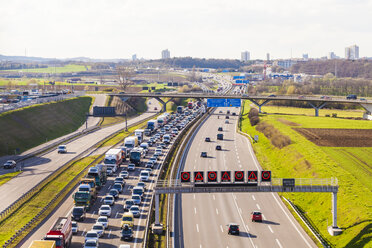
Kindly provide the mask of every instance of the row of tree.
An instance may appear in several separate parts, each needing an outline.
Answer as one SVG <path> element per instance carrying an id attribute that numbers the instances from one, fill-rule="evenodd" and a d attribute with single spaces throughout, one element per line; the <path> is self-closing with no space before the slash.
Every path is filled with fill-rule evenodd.
<path id="1" fill-rule="evenodd" d="M 0 70 L 10 70 L 19 69 L 17 70 L 26 69 L 43 68 L 47 68 L 48 66 L 49 65 L 34 63 L 27 63 L 5 62 L 1 62 L 0 65 Z"/>
<path id="2" fill-rule="evenodd" d="M 339 77 L 366 78 L 372 78 L 372 62 L 369 60 L 359 59 L 361 60 L 342 60 L 338 59 L 336 60 L 309 61 L 304 62 L 300 62 L 295 64 L 290 68 L 290 72 L 295 73 L 304 73 L 312 75 L 326 75 L 327 73 L 331 73 Z"/>

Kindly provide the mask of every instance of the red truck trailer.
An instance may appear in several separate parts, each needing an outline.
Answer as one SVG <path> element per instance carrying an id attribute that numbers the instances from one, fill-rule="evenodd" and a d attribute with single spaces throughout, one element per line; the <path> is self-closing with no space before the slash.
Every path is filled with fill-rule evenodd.
<path id="1" fill-rule="evenodd" d="M 51 240 L 55 241 L 56 245 L 56 248 L 67 248 L 71 245 L 72 235 L 72 223 L 70 218 L 68 217 L 59 217 L 48 232 L 44 238 L 44 240 Z"/>
<path id="2" fill-rule="evenodd" d="M 193 108 L 193 102 L 189 101 L 191 102 L 188 102 L 188 108 L 191 109 Z"/>

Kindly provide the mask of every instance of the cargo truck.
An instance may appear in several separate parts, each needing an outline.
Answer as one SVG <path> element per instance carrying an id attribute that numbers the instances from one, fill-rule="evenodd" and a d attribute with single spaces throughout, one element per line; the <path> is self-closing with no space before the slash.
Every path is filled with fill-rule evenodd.
<path id="1" fill-rule="evenodd" d="M 97 198 L 96 189 L 91 187 L 89 184 L 80 184 L 78 188 L 78 192 L 89 192 L 93 201 L 94 200 Z"/>
<path id="2" fill-rule="evenodd" d="M 104 165 L 100 164 L 99 164 L 94 167 L 90 167 L 87 174 L 86 178 L 94 178 L 95 180 L 96 185 L 97 189 L 99 189 L 106 183 L 107 179 L 106 167 Z"/>
<path id="3" fill-rule="evenodd" d="M 127 152 L 130 153 L 131 149 L 132 149 L 138 146 L 138 137 L 136 136 L 131 136 L 124 139 L 124 147 L 128 148 L 127 149 Z"/>
<path id="4" fill-rule="evenodd" d="M 72 197 L 74 200 L 74 202 L 75 206 L 80 207 L 84 207 L 88 211 L 94 202 L 93 198 L 92 197 L 90 192 L 86 191 L 76 191 L 72 196 Z"/>
<path id="5" fill-rule="evenodd" d="M 134 132 L 138 139 L 138 143 L 142 143 L 144 139 L 143 138 L 144 133 L 144 129 L 136 129 Z"/>
<path id="6" fill-rule="evenodd" d="M 122 149 L 118 148 L 114 149 L 111 149 L 107 151 L 105 155 L 104 164 L 116 165 L 117 168 L 119 168 L 122 162 L 123 153 Z"/>
<path id="7" fill-rule="evenodd" d="M 188 105 L 188 109 L 192 109 L 193 107 L 193 102 L 188 102 L 188 103 L 187 107 Z"/>
<path id="8" fill-rule="evenodd" d="M 177 113 L 182 114 L 183 112 L 183 106 L 177 106 Z"/>
<path id="9" fill-rule="evenodd" d="M 153 132 L 158 128 L 158 125 L 157 120 L 149 120 L 147 123 L 147 129 L 150 129 L 152 133 Z"/>
<path id="10" fill-rule="evenodd" d="M 162 115 L 158 117 L 157 118 L 157 123 L 159 127 L 161 127 L 166 124 L 166 117 Z"/>
<path id="11" fill-rule="evenodd" d="M 89 185 L 94 192 L 95 195 L 97 195 L 98 191 L 97 193 L 97 189 L 95 181 L 93 178 L 83 178 L 80 180 L 80 184 L 84 184 Z"/>
<path id="12" fill-rule="evenodd" d="M 136 165 L 140 165 L 141 161 L 141 158 L 144 157 L 144 149 L 142 148 L 134 148 L 136 149 L 132 149 L 132 151 L 130 153 L 130 162 L 135 164 Z"/>
<path id="13" fill-rule="evenodd" d="M 45 237 L 44 236 L 44 240 L 55 241 L 55 247 L 58 248 L 66 248 L 70 246 L 71 245 L 72 235 L 72 223 L 70 218 L 68 217 L 59 217 L 54 223 L 51 228 L 47 233 Z"/>
<path id="14" fill-rule="evenodd" d="M 56 248 L 56 242 L 52 240 L 36 240 L 32 241 L 32 242 L 28 248 Z"/>

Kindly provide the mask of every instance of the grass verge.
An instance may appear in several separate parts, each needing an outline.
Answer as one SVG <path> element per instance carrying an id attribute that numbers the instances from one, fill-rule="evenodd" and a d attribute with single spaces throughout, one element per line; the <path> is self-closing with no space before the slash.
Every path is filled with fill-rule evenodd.
<path id="1" fill-rule="evenodd" d="M 250 125 L 248 117 L 244 116 L 242 122 L 242 131 L 251 135 L 259 135 L 259 142 L 253 144 L 254 151 L 263 169 L 268 169 L 272 171 L 273 177 L 280 178 L 324 178 L 337 177 L 339 182 L 338 203 L 338 225 L 344 230 L 340 236 L 333 237 L 328 234 L 327 227 L 332 224 L 331 203 L 331 194 L 319 193 L 286 193 L 282 195 L 289 199 L 297 206 L 304 211 L 306 218 L 310 220 L 321 234 L 325 238 L 335 247 L 372 247 L 372 229 L 372 193 L 370 187 L 372 176 L 366 172 L 362 177 L 358 175 L 368 167 L 370 172 L 372 148 L 326 148 L 317 146 L 295 131 L 293 126 L 287 125 L 277 119 L 285 119 L 299 125 L 295 127 L 340 128 L 372 128 L 372 122 L 361 120 L 352 120 L 337 118 L 296 116 L 290 115 L 260 115 L 261 121 L 265 121 L 273 125 L 283 134 L 291 138 L 293 144 L 281 149 L 275 148 L 265 136 Z M 249 112 L 249 102 L 245 101 L 245 113 Z M 347 160 L 339 154 L 346 152 L 352 153 L 347 155 Z"/>
<path id="2" fill-rule="evenodd" d="M 0 186 L 4 184 L 10 180 L 14 177 L 21 173 L 21 171 L 17 171 L 17 172 L 8 173 L 0 176 Z"/>

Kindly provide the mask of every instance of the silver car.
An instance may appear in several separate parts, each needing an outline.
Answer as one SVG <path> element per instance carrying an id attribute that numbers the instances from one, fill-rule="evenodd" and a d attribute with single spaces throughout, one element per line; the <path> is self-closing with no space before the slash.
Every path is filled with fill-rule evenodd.
<path id="1" fill-rule="evenodd" d="M 100 237 L 104 236 L 105 228 L 102 224 L 97 223 L 93 225 L 92 230 L 93 231 L 95 231 L 98 235 Z"/>

